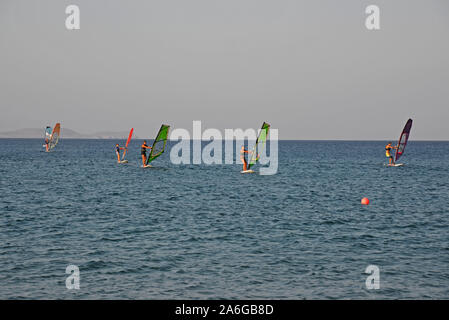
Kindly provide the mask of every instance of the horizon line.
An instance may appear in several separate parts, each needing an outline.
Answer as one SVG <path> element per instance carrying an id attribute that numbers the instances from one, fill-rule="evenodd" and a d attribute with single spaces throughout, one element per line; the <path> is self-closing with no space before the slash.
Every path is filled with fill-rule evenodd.
<path id="1" fill-rule="evenodd" d="M 330 139 L 278 139 L 278 141 L 318 141 L 341 142 L 380 142 L 391 141 L 391 139 Z M 58 139 L 63 140 L 65 139 L 70 140 L 115 140 L 126 139 L 126 137 L 122 138 L 67 138 L 61 137 Z M 449 142 L 449 140 L 439 139 L 410 139 L 407 141 L 426 142 Z M 42 140 L 42 138 L 5 137 L 0 137 L 0 140 L 6 140 L 10 139 L 21 140 Z M 186 139 L 190 141 L 195 141 L 210 142 L 215 140 L 213 140 Z M 220 139 L 223 141 L 247 141 L 248 139 L 243 140 L 239 140 L 233 139 L 234 140 L 226 139 Z M 135 138 L 134 140 L 155 140 L 152 138 Z M 167 140 L 172 142 L 176 142 L 181 141 L 178 139 L 176 140 L 168 139 Z"/>

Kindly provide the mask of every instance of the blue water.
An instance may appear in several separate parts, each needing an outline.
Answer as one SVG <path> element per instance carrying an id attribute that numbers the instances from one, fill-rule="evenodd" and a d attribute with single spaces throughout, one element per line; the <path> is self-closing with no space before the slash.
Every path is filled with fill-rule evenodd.
<path id="1" fill-rule="evenodd" d="M 133 141 L 130 147 L 128 166 L 115 163 L 114 140 L 61 140 L 54 153 L 43 153 L 41 140 L 2 139 L 0 146 L 0 299 L 340 299 L 449 299 L 449 142 L 410 142 L 402 160 L 404 167 L 390 168 L 385 166 L 384 142 L 281 141 L 279 148 L 279 173 L 272 176 L 240 175 L 241 165 L 172 165 L 167 152 L 154 162 L 155 169 L 140 168 L 139 141 Z M 71 263 L 80 267 L 80 290 L 67 290 L 65 268 Z M 365 269 L 369 264 L 380 267 L 380 290 L 367 290 Z M 362 196 L 372 200 L 369 206 L 360 205 Z"/>

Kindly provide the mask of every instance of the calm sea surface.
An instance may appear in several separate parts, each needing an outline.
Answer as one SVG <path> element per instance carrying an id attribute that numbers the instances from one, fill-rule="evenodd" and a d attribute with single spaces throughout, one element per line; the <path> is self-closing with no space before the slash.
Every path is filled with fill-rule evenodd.
<path id="1" fill-rule="evenodd" d="M 115 163 L 114 140 L 61 140 L 53 153 L 44 153 L 40 139 L 2 139 L 0 145 L 0 299 L 323 299 L 449 299 L 449 142 L 410 142 L 402 160 L 404 167 L 390 168 L 385 166 L 384 142 L 282 141 L 279 145 L 279 172 L 271 176 L 239 174 L 242 165 L 174 165 L 169 162 L 169 151 L 156 160 L 152 169 L 140 168 L 139 139 L 131 142 L 127 166 Z M 365 269 L 369 264 L 380 267 L 380 290 L 367 290 Z M 80 290 L 66 290 L 66 267 L 73 264 L 80 268 Z M 369 206 L 360 205 L 362 196 L 372 200 Z"/>

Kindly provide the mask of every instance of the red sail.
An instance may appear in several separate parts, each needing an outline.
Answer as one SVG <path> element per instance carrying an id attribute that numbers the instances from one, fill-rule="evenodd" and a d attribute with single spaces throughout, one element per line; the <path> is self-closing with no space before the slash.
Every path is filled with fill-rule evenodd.
<path id="1" fill-rule="evenodd" d="M 133 128 L 131 128 L 128 139 L 127 138 L 126 147 L 127 148 L 132 137 L 133 132 Z"/>
<path id="2" fill-rule="evenodd" d="M 54 127 L 51 135 L 49 141 L 49 150 L 52 150 L 57 144 L 59 140 L 60 134 L 60 123 L 56 123 L 55 127 Z"/>
<path id="3" fill-rule="evenodd" d="M 129 144 L 132 137 L 133 132 L 133 128 L 131 128 L 128 139 L 127 140 L 125 149 L 122 157 L 122 162 L 125 158 L 125 157 L 127 150 Z"/>

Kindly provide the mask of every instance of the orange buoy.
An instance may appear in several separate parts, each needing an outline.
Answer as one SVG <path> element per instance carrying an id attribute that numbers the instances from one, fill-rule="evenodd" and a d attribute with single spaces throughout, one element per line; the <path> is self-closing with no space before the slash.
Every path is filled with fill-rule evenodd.
<path id="1" fill-rule="evenodd" d="M 361 204 L 364 205 L 368 205 L 369 203 L 369 199 L 365 197 L 361 199 Z"/>

